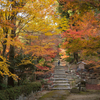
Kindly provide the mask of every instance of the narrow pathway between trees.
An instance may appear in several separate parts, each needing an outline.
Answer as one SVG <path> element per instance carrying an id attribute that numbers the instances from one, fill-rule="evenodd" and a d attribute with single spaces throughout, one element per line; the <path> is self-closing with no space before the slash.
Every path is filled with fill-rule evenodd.
<path id="1" fill-rule="evenodd" d="M 53 90 L 51 91 L 44 91 L 40 93 L 37 94 L 37 96 L 34 96 L 36 97 L 28 100 L 100 100 L 100 93 L 99 95 L 100 91 L 96 92 L 91 91 L 93 92 L 84 92 L 75 94 L 71 93 L 67 90 Z"/>
<path id="2" fill-rule="evenodd" d="M 94 91 L 90 92 L 84 92 L 73 94 L 75 93 L 70 93 L 70 90 L 52 90 L 46 91 L 48 90 L 45 90 L 35 93 L 33 97 L 29 98 L 29 100 L 100 100 L 100 91 L 98 92 L 92 92 Z M 61 61 L 61 66 L 65 66 L 66 64 L 66 62 L 65 61 Z M 57 61 L 54 63 L 57 64 Z"/>

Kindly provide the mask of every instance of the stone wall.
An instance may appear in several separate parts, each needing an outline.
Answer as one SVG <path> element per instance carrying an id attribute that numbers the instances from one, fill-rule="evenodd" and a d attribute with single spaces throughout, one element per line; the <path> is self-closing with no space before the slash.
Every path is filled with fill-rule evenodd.
<path id="1" fill-rule="evenodd" d="M 93 90 L 100 90 L 100 85 L 94 84 L 86 84 L 86 89 Z"/>
<path id="2" fill-rule="evenodd" d="M 88 79 L 87 83 L 90 84 L 100 84 L 100 80 L 96 79 Z"/>

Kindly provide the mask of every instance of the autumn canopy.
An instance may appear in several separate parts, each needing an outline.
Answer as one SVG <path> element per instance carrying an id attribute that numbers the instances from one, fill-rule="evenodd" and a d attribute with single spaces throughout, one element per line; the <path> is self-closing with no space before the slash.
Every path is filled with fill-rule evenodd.
<path id="1" fill-rule="evenodd" d="M 74 62 L 75 63 L 79 61 L 79 60 L 83 60 L 99 62 L 100 60 L 100 0 L 0 0 L 0 73 L 1 77 L 7 75 L 9 76 L 8 80 L 8 84 L 13 86 L 14 82 L 11 81 L 18 79 L 18 77 L 21 77 L 22 73 L 27 73 L 27 71 L 31 70 L 31 72 L 41 72 L 43 73 L 47 71 L 47 70 L 51 71 L 52 69 L 51 63 L 53 62 L 55 57 L 58 55 L 63 59 L 70 62 L 70 63 Z M 57 48 L 59 47 L 60 49 Z"/>

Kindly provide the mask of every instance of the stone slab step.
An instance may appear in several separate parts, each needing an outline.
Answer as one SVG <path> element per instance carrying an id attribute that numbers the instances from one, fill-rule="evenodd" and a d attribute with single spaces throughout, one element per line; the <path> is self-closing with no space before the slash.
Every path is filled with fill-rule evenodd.
<path id="1" fill-rule="evenodd" d="M 52 88 L 52 90 L 70 90 L 72 88 Z"/>
<path id="2" fill-rule="evenodd" d="M 69 81 L 67 82 L 71 81 L 67 79 L 68 80 L 64 79 L 49 79 L 52 81 Z"/>
<path id="3" fill-rule="evenodd" d="M 69 86 L 67 87 L 54 87 L 50 89 L 57 90 L 70 90 L 72 88 Z"/>
<path id="4" fill-rule="evenodd" d="M 73 79 L 68 79 L 69 81 L 73 81 Z"/>
<path id="5" fill-rule="evenodd" d="M 65 72 L 64 68 L 59 68 L 61 69 L 53 69 L 56 70 L 64 70 Z"/>
<path id="6" fill-rule="evenodd" d="M 69 81 L 53 81 L 53 83 L 57 82 L 58 83 L 62 83 L 60 82 L 65 83 L 69 83 Z"/>
<path id="7" fill-rule="evenodd" d="M 65 73 L 57 73 L 59 74 L 55 73 L 52 75 L 68 75 Z"/>
<path id="8" fill-rule="evenodd" d="M 66 83 L 64 84 L 54 84 L 51 86 L 70 86 L 70 84 Z"/>
<path id="9" fill-rule="evenodd" d="M 59 83 L 64 84 L 62 83 L 66 84 L 64 83 L 70 83 L 70 81 L 65 81 L 67 80 L 63 81 L 60 81 L 57 80 L 53 81 L 53 83 L 57 84 L 61 84 Z"/>
<path id="10" fill-rule="evenodd" d="M 58 82 L 60 83 L 57 82 L 52 83 L 57 85 L 62 84 L 71 84 L 67 82 Z"/>
<path id="11" fill-rule="evenodd" d="M 55 70 L 54 73 L 57 74 L 64 74 L 66 72 L 63 70 Z"/>
<path id="12" fill-rule="evenodd" d="M 67 80 L 69 79 L 65 78 L 51 78 L 54 79 L 61 79 L 64 80 L 62 79 Z"/>
<path id="13" fill-rule="evenodd" d="M 59 87 L 60 88 L 67 88 L 71 86 L 69 85 L 53 85 L 50 87 L 57 88 Z"/>
<path id="14" fill-rule="evenodd" d="M 55 66 L 55 68 L 65 68 L 62 66 Z"/>
<path id="15" fill-rule="evenodd" d="M 55 81 L 68 81 L 68 79 L 66 78 L 50 78 L 50 80 Z"/>
<path id="16" fill-rule="evenodd" d="M 57 75 L 58 74 L 54 75 L 54 78 L 66 78 L 66 75 L 61 75 L 63 74 Z"/>

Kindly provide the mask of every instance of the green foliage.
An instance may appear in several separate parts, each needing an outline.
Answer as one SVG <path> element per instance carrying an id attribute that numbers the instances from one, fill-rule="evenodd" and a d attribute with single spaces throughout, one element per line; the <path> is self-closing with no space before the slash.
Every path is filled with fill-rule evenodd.
<path id="1" fill-rule="evenodd" d="M 30 72 L 34 72 L 36 67 L 35 68 L 34 61 L 35 63 L 34 59 L 35 60 L 33 56 L 31 54 L 27 54 L 25 55 L 24 53 L 24 55 L 21 53 L 17 55 L 14 60 L 15 66 L 15 72 L 19 77 L 21 80 L 19 80 L 19 84 L 24 85 L 28 83 L 27 79 L 26 81 L 27 74 L 30 74 Z M 26 71 L 27 71 L 27 73 L 23 73 Z"/>
<path id="2" fill-rule="evenodd" d="M 74 57 L 69 57 L 65 59 L 67 60 L 65 61 L 69 62 L 69 63 L 74 61 Z"/>
<path id="3" fill-rule="evenodd" d="M 54 62 L 54 58 L 52 58 L 51 63 Z"/>
<path id="4" fill-rule="evenodd" d="M 39 90 L 41 87 L 41 83 L 37 82 L 33 82 L 35 83 L 26 84 L 28 85 L 24 85 L 17 87 L 19 86 L 11 88 L 4 90 L 0 90 L 0 100 L 13 100 L 20 96 L 21 94 L 25 94 L 23 95 L 25 96 L 29 95 L 32 91 L 34 92 Z"/>
<path id="5" fill-rule="evenodd" d="M 68 18 L 69 18 L 69 14 L 68 11 L 65 11 L 61 8 L 63 8 L 63 5 L 59 3 L 59 5 L 58 10 L 60 14 L 61 12 L 61 17 L 67 16 L 65 17 Z"/>
<path id="6" fill-rule="evenodd" d="M 59 44 L 58 47 L 61 48 L 61 44 Z"/>
<path id="7" fill-rule="evenodd" d="M 16 56 L 14 60 L 15 64 L 16 64 L 16 68 L 19 67 L 21 69 L 25 69 L 25 66 L 26 68 L 30 66 L 30 67 L 34 68 L 34 64 L 33 66 L 34 62 L 33 58 L 30 54 L 24 55 L 20 54 Z M 27 62 L 27 60 L 31 61 L 28 63 L 24 63 L 26 60 Z M 23 61 L 24 59 L 24 62 Z M 22 62 L 23 62 L 23 63 L 22 63 Z"/>
<path id="8" fill-rule="evenodd" d="M 42 79 L 41 82 L 42 85 L 49 83 L 47 81 L 49 80 L 45 79 Z"/>
<path id="9" fill-rule="evenodd" d="M 39 61 L 39 63 L 44 62 L 45 62 L 45 59 L 43 58 L 42 57 Z"/>
<path id="10" fill-rule="evenodd" d="M 0 83 L 0 86 L 5 89 L 6 87 L 7 89 L 7 85 L 6 84 Z"/>
<path id="11" fill-rule="evenodd" d="M 43 66 L 45 66 L 49 68 L 51 68 L 51 66 L 46 63 L 44 63 Z"/>

